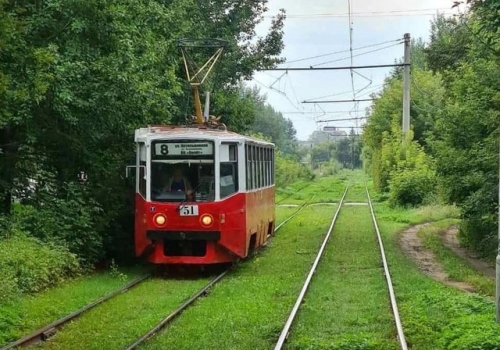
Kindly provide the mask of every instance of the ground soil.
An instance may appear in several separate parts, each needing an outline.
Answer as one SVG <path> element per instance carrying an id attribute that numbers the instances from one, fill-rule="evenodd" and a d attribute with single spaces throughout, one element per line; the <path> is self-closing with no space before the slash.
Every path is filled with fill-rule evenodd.
<path id="1" fill-rule="evenodd" d="M 479 258 L 476 254 L 465 248 L 460 247 L 460 245 L 457 236 L 458 231 L 457 227 L 453 226 L 448 229 L 442 236 L 443 242 L 446 246 L 452 250 L 459 256 L 463 259 L 467 261 L 473 268 L 487 276 L 493 279 L 495 278 L 495 264 L 492 262 L 488 262 Z"/>
<path id="2" fill-rule="evenodd" d="M 475 288 L 467 283 L 451 280 L 431 251 L 425 248 L 419 237 L 417 236 L 417 232 L 429 224 L 420 224 L 412 227 L 402 233 L 400 237 L 400 244 L 404 252 L 412 258 L 423 272 L 430 277 L 438 281 L 456 288 L 469 292 L 474 292 Z M 452 227 L 443 233 L 442 237 L 444 244 L 469 263 L 474 268 L 482 272 L 487 276 L 494 278 L 495 274 L 494 266 L 479 259 L 465 249 L 459 246 L 456 227 Z"/>

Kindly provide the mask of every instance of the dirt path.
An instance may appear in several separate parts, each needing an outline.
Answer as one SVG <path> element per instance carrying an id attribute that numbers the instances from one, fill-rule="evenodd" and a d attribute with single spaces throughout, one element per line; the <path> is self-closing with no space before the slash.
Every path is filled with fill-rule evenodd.
<path id="1" fill-rule="evenodd" d="M 496 274 L 495 271 L 495 264 L 482 260 L 476 255 L 468 250 L 464 248 L 460 247 L 457 235 L 458 230 L 457 227 L 450 227 L 442 236 L 443 241 L 444 245 L 451 249 L 459 256 L 463 259 L 467 261 L 473 268 L 491 278 L 494 279 Z"/>
<path id="2" fill-rule="evenodd" d="M 466 283 L 451 280 L 440 264 L 437 261 L 433 253 L 424 247 L 420 239 L 417 235 L 417 232 L 422 228 L 429 224 L 422 224 L 414 226 L 403 232 L 403 233 L 400 237 L 400 244 L 404 252 L 412 258 L 423 272 L 430 277 L 438 281 L 453 287 L 469 292 L 473 292 L 475 291 L 474 287 Z"/>

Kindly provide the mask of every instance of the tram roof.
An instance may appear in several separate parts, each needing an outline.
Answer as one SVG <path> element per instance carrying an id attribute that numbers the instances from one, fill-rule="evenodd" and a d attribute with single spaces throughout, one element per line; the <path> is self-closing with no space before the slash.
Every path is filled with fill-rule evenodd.
<path id="1" fill-rule="evenodd" d="M 175 139 L 187 138 L 194 139 L 198 138 L 203 139 L 239 141 L 249 141 L 255 143 L 271 146 L 275 144 L 266 141 L 225 130 L 211 129 L 204 127 L 199 127 L 193 126 L 189 127 L 183 126 L 155 125 L 135 130 L 135 141 L 137 142 L 150 140 L 170 138 Z"/>

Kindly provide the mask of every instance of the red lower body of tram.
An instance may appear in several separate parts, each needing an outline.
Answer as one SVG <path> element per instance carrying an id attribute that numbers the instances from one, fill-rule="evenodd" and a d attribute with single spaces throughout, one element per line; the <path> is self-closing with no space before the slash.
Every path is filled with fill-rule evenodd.
<path id="1" fill-rule="evenodd" d="M 189 202 L 183 203 L 161 202 L 148 202 L 140 195 L 136 193 L 135 228 L 135 250 L 137 256 L 145 256 L 149 262 L 157 264 L 209 264 L 231 262 L 247 256 L 251 250 L 262 245 L 274 231 L 275 221 L 275 186 L 244 193 L 237 193 L 218 202 Z"/>

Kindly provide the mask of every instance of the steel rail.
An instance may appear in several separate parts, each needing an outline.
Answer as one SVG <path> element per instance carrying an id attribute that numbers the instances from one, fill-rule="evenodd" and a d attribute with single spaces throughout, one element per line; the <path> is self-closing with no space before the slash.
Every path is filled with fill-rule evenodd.
<path id="1" fill-rule="evenodd" d="M 21 338 L 1 348 L 0 350 L 8 350 L 17 347 L 24 347 L 45 341 L 55 334 L 58 328 L 59 328 L 70 321 L 78 317 L 85 312 L 110 299 L 115 296 L 128 290 L 142 282 L 151 276 L 151 274 L 147 274 L 136 279 L 114 291 L 81 308 L 68 315 Z"/>
<path id="2" fill-rule="evenodd" d="M 309 203 L 315 196 L 314 194 L 307 202 L 302 205 L 299 209 L 286 219 L 282 222 L 276 227 L 275 228 L 274 233 L 275 233 L 284 225 L 289 221 L 295 217 L 301 211 L 305 208 L 305 207 L 310 205 Z"/>
<path id="3" fill-rule="evenodd" d="M 133 343 L 126 347 L 127 350 L 135 349 L 142 344 L 152 337 L 179 315 L 199 298 L 202 296 L 207 294 L 211 287 L 221 280 L 231 269 L 227 269 L 213 279 L 206 285 L 189 299 L 180 306 L 166 317 L 164 318 L 156 325 L 149 331 L 139 338 Z"/>
<path id="4" fill-rule="evenodd" d="M 189 299 L 167 316 L 164 318 L 146 333 L 124 349 L 131 350 L 135 349 L 142 344 L 151 338 L 164 328 L 167 324 L 171 322 L 198 299 L 202 296 L 206 295 L 212 287 L 222 279 L 231 269 L 227 269 L 213 279 L 206 285 Z M 293 218 L 308 205 L 308 202 L 312 200 L 316 196 L 313 196 L 296 211 L 276 227 L 275 226 L 274 234 L 285 224 Z"/>
<path id="5" fill-rule="evenodd" d="M 308 182 L 308 183 L 296 190 L 295 193 L 298 192 L 299 192 L 306 188 L 311 186 L 312 184 L 312 182 Z M 276 202 L 275 204 L 278 204 L 291 197 L 293 195 L 291 194 L 290 194 Z"/>
<path id="6" fill-rule="evenodd" d="M 383 243 L 374 212 L 373 206 L 371 200 L 367 186 L 365 186 L 366 192 L 371 213 L 372 219 L 376 232 L 380 250 L 383 264 L 384 272 L 386 279 L 389 292 L 391 305 L 397 330 L 398 339 L 402 350 L 406 350 L 408 349 L 400 317 L 394 290 L 385 254 Z"/>
<path id="7" fill-rule="evenodd" d="M 149 273 L 136 279 L 124 286 L 107 295 L 56 321 L 35 331 L 28 335 L 4 346 L 0 350 L 9 350 L 15 347 L 23 347 L 35 344 L 46 340 L 55 334 L 56 330 L 68 322 L 78 317 L 83 313 L 93 308 L 117 295 L 130 289 L 151 276 Z M 228 269 L 213 279 L 203 288 L 195 294 L 187 301 L 169 315 L 143 336 L 127 347 L 127 349 L 133 349 L 147 340 L 160 330 L 200 297 L 208 292 L 210 288 L 222 279 L 229 271 Z M 280 228 L 294 217 L 307 206 L 308 202 L 314 198 L 314 196 L 274 229 L 275 234 Z"/>
<path id="8" fill-rule="evenodd" d="M 329 228 L 321 246 L 314 262 L 304 283 L 301 291 L 283 328 L 280 335 L 277 343 L 274 349 L 277 350 L 283 349 L 282 348 L 285 343 L 294 320 L 309 286 L 311 280 L 316 270 L 318 264 L 323 254 L 324 250 L 333 230 L 335 224 L 343 202 L 348 190 L 350 185 L 348 183 L 339 203 L 332 220 Z"/>

